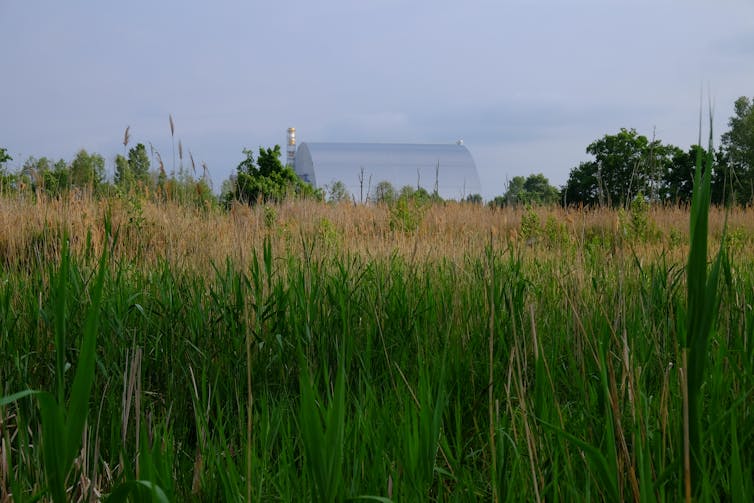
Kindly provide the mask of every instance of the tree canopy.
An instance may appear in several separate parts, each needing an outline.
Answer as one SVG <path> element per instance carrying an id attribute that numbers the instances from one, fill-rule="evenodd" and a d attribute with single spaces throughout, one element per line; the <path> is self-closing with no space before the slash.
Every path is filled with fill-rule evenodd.
<path id="1" fill-rule="evenodd" d="M 754 203 L 754 99 L 743 96 L 734 101 L 734 114 L 728 121 L 729 130 L 722 135 L 722 146 L 719 158 L 722 169 L 729 179 L 728 186 L 733 193 L 734 200 L 741 204 L 749 204 Z"/>
<path id="2" fill-rule="evenodd" d="M 134 185 L 138 185 L 142 187 L 148 187 L 151 185 L 150 162 L 145 145 L 139 142 L 137 145 L 129 150 L 128 159 L 121 155 L 116 156 L 115 163 L 115 184 L 125 190 L 129 190 Z"/>
<path id="3" fill-rule="evenodd" d="M 664 173 L 671 169 L 674 156 L 679 153 L 679 149 L 671 145 L 664 145 L 658 140 L 650 140 L 633 129 L 622 128 L 617 134 L 612 135 L 608 134 L 587 146 L 586 152 L 595 158 L 591 161 L 583 162 L 572 170 L 565 186 L 563 199 L 565 204 L 606 205 L 614 207 L 626 207 L 640 192 L 655 202 L 662 198 Z"/>
<path id="4" fill-rule="evenodd" d="M 532 204 L 553 204 L 558 202 L 559 198 L 559 190 L 550 184 L 548 179 L 541 173 L 536 174 L 532 174 L 525 178 L 522 176 L 514 176 L 508 183 L 507 189 L 500 202 L 505 205 Z"/>
<path id="5" fill-rule="evenodd" d="M 0 169 L 4 169 L 4 164 L 8 161 L 13 160 L 11 156 L 8 153 L 6 148 L 0 148 Z"/>
<path id="6" fill-rule="evenodd" d="M 283 165 L 280 159 L 282 150 L 278 144 L 273 148 L 266 148 L 260 147 L 257 159 L 255 159 L 252 151 L 248 149 L 242 150 L 245 157 L 239 164 L 236 171 L 235 186 L 231 188 L 231 192 L 225 195 L 225 203 L 235 200 L 249 204 L 255 204 L 260 201 L 281 201 L 287 196 L 293 195 L 302 197 L 318 195 L 312 186 L 299 178 L 291 167 Z"/>
<path id="7" fill-rule="evenodd" d="M 72 185 L 82 188 L 86 187 L 95 189 L 104 181 L 105 169 L 105 162 L 103 157 L 97 153 L 90 154 L 82 148 L 76 155 L 70 165 Z"/>

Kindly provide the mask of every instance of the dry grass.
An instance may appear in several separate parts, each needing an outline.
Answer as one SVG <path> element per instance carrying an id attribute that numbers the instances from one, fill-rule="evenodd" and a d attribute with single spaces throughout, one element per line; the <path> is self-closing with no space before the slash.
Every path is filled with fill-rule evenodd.
<path id="1" fill-rule="evenodd" d="M 336 248 L 350 253 L 376 257 L 397 254 L 419 260 L 441 258 L 457 262 L 470 254 L 479 254 L 490 242 L 499 247 L 518 246 L 527 256 L 558 259 L 569 245 L 581 254 L 590 241 L 598 241 L 608 254 L 626 254 L 650 257 L 664 251 L 674 257 L 685 257 L 688 235 L 688 210 L 684 208 L 652 208 L 648 217 L 654 232 L 649 239 L 638 241 L 627 238 L 618 213 L 612 210 L 566 210 L 558 207 L 527 210 L 519 208 L 497 209 L 458 203 L 431 206 L 424 211 L 417 230 L 409 233 L 391 229 L 389 207 L 342 204 L 337 206 L 310 201 L 294 201 L 270 207 L 235 206 L 229 213 L 218 209 L 202 210 L 174 204 L 122 199 L 98 200 L 90 198 L 42 199 L 0 198 L 0 260 L 7 265 L 20 265 L 31 260 L 56 261 L 61 235 L 68 233 L 73 253 L 85 253 L 88 239 L 94 256 L 98 255 L 105 241 L 105 222 L 109 219 L 118 236 L 113 255 L 118 259 L 138 262 L 147 265 L 163 260 L 175 265 L 199 271 L 207 270 L 229 258 L 242 267 L 254 251 L 260 249 L 263 239 L 269 236 L 276 251 L 303 252 L 305 242 L 317 254 L 325 254 Z M 754 209 L 732 209 L 728 224 L 742 247 L 754 242 Z M 522 235 L 522 218 L 527 211 L 535 213 L 541 230 L 534 237 Z M 725 211 L 713 208 L 710 219 L 713 241 L 721 235 Z"/>

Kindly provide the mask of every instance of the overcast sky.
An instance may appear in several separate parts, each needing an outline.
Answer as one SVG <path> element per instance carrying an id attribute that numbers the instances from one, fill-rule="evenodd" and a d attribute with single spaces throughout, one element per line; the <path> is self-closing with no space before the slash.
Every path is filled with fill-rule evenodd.
<path id="1" fill-rule="evenodd" d="M 451 143 L 462 137 L 476 161 L 486 199 L 504 191 L 506 178 L 542 172 L 556 185 L 564 184 L 572 167 L 589 158 L 584 149 L 591 141 L 625 127 L 684 148 L 697 141 L 700 88 L 715 103 L 715 141 L 725 129 L 737 96 L 754 96 L 754 2 L 741 0 L 527 1 L 425 0 L 157 1 L 132 0 L 127 2 L 0 0 L 0 143 L 14 158 L 10 168 L 18 168 L 28 156 L 71 159 L 81 147 L 104 155 L 111 173 L 115 155 L 123 152 L 123 130 L 131 125 L 132 144 L 152 142 L 170 168 L 173 162 L 168 114 L 173 114 L 178 139 L 199 163 L 206 161 L 217 189 L 243 158 L 241 149 L 285 143 L 286 127 L 296 126 L 299 141 L 337 141 Z"/>

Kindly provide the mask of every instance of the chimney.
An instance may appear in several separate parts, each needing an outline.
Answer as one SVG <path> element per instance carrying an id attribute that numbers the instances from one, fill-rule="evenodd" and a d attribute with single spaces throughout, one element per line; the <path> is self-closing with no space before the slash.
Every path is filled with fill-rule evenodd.
<path id="1" fill-rule="evenodd" d="M 295 163 L 296 141 L 296 133 L 295 128 L 291 127 L 287 131 L 287 165 L 295 169 Z"/>

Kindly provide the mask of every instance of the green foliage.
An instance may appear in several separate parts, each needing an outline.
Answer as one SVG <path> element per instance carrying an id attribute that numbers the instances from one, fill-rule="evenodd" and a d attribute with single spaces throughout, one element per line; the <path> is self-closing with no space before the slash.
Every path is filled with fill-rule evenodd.
<path id="1" fill-rule="evenodd" d="M 3 194 L 7 189 L 12 188 L 15 183 L 15 177 L 7 172 L 5 165 L 7 162 L 12 160 L 12 158 L 7 152 L 7 148 L 0 148 L 0 194 Z"/>
<path id="2" fill-rule="evenodd" d="M 405 498 L 415 501 L 423 501 L 429 499 L 435 476 L 442 429 L 443 417 L 446 406 L 447 396 L 445 391 L 442 387 L 442 381 L 433 387 L 428 370 L 420 373 L 418 387 L 418 396 L 419 402 L 408 401 L 403 412 L 402 432 L 405 438 L 401 464 L 408 482 L 408 489 Z"/>
<path id="3" fill-rule="evenodd" d="M 138 143 L 137 145 L 129 150 L 128 160 L 128 164 L 135 182 L 142 184 L 145 186 L 149 186 L 150 182 L 150 161 L 146 151 L 146 147 L 142 143 Z"/>
<path id="4" fill-rule="evenodd" d="M 470 194 L 465 198 L 465 202 L 478 205 L 482 205 L 483 203 L 483 199 L 481 195 L 482 194 Z"/>
<path id="5" fill-rule="evenodd" d="M 502 208 L 506 206 L 507 204 L 505 197 L 501 196 L 495 196 L 492 200 L 488 202 L 488 207 L 493 208 Z"/>
<path id="6" fill-rule="evenodd" d="M 381 181 L 375 186 L 373 200 L 378 203 L 382 203 L 390 205 L 395 201 L 397 197 L 396 190 L 390 182 L 386 181 Z"/>
<path id="7" fill-rule="evenodd" d="M 342 367 L 338 372 L 329 406 L 325 409 L 324 404 L 315 390 L 310 375 L 304 374 L 301 379 L 301 400 L 299 412 L 299 426 L 304 456 L 304 467 L 314 487 L 313 500 L 320 502 L 338 502 L 344 499 L 344 479 L 343 474 L 345 434 L 345 380 Z"/>
<path id="8" fill-rule="evenodd" d="M 151 184 L 150 165 L 150 161 L 144 144 L 140 143 L 129 150 L 128 159 L 120 155 L 116 156 L 115 163 L 115 184 L 124 191 L 129 191 L 134 187 L 138 187 L 142 190 L 150 188 Z"/>
<path id="9" fill-rule="evenodd" d="M 699 497 L 701 493 L 703 475 L 706 468 L 705 457 L 703 453 L 704 438 L 702 385 L 706 378 L 709 341 L 713 333 L 720 300 L 718 284 L 721 271 L 727 263 L 725 250 L 722 246 L 709 272 L 707 268 L 708 221 L 711 198 L 711 178 L 713 162 L 712 151 L 712 134 L 710 130 L 710 147 L 706 155 L 698 151 L 690 218 L 690 249 L 686 270 L 687 282 L 686 330 L 681 333 L 682 355 L 687 377 L 683 384 L 685 388 L 684 399 L 687 403 L 687 416 L 684 415 L 684 431 L 688 431 L 688 438 L 684 435 L 684 443 L 690 454 L 691 471 L 685 473 L 687 488 L 690 480 L 694 496 Z"/>
<path id="10" fill-rule="evenodd" d="M 389 226 L 391 230 L 398 231 L 410 234 L 415 232 L 419 229 L 429 207 L 435 200 L 435 196 L 431 195 L 423 188 L 416 190 L 409 186 L 406 186 L 401 189 L 399 197 L 389 208 Z"/>
<path id="11" fill-rule="evenodd" d="M 730 190 L 735 193 L 734 200 L 740 204 L 751 204 L 754 200 L 754 99 L 743 96 L 734 101 L 734 115 L 729 118 L 728 125 L 730 129 L 722 135 L 722 153 L 726 162 L 727 174 Z"/>
<path id="12" fill-rule="evenodd" d="M 544 223 L 543 234 L 546 239 L 546 242 L 549 247 L 555 249 L 562 249 L 570 243 L 570 237 L 565 223 L 557 220 L 553 215 L 549 215 Z"/>
<path id="13" fill-rule="evenodd" d="M 14 180 L 7 172 L 6 169 L 5 164 L 13 159 L 8 153 L 6 148 L 0 147 L 0 195 L 4 192 L 7 187 L 11 186 Z"/>
<path id="14" fill-rule="evenodd" d="M 96 190 L 104 179 L 105 162 L 102 156 L 96 153 L 90 154 L 82 148 L 76 155 L 70 165 L 71 177 L 71 184 L 78 188 Z"/>
<path id="15" fill-rule="evenodd" d="M 508 182 L 508 186 L 502 200 L 495 204 L 500 206 L 504 205 L 508 206 L 537 204 L 548 205 L 558 203 L 560 196 L 558 189 L 550 184 L 549 181 L 542 173 L 538 174 L 532 174 L 525 178 L 521 176 L 514 177 Z"/>
<path id="16" fill-rule="evenodd" d="M 264 221 L 265 227 L 268 231 L 273 229 L 278 219 L 276 207 L 272 205 L 264 205 Z"/>
<path id="17" fill-rule="evenodd" d="M 328 250 L 337 249 L 340 247 L 343 242 L 343 235 L 330 220 L 326 218 L 322 218 L 318 222 L 317 226 L 318 230 L 317 235 L 321 239 L 323 244 Z"/>
<path id="18" fill-rule="evenodd" d="M 598 184 L 598 164 L 592 160 L 586 162 L 582 162 L 576 167 L 571 170 L 568 180 L 562 190 L 563 194 L 563 204 L 567 206 L 596 206 L 602 204 L 602 192 Z"/>
<path id="19" fill-rule="evenodd" d="M 115 157 L 115 168 L 114 183 L 119 187 L 127 191 L 133 185 L 134 177 L 131 169 L 126 158 L 120 154 Z"/>
<path id="20" fill-rule="evenodd" d="M 92 292 L 91 304 L 87 311 L 78 363 L 74 375 L 67 406 L 65 402 L 65 389 L 64 380 L 67 319 L 68 315 L 65 302 L 68 286 L 70 261 L 68 248 L 64 241 L 60 269 L 52 282 L 56 285 L 58 302 L 55 337 L 57 392 L 37 391 L 28 390 L 0 399 L 0 406 L 8 404 L 27 396 L 35 396 L 40 406 L 43 460 L 47 484 L 46 490 L 56 503 L 68 502 L 66 495 L 67 480 L 82 443 L 82 435 L 87 420 L 90 397 L 95 375 L 96 341 L 100 316 L 99 310 L 106 270 L 106 254 L 101 257 Z"/>
<path id="21" fill-rule="evenodd" d="M 616 135 L 607 135 L 593 142 L 586 148 L 586 152 L 595 157 L 594 161 L 584 162 L 572 170 L 564 190 L 564 199 L 567 205 L 607 205 L 613 207 L 626 207 L 635 197 L 637 193 L 642 192 L 652 200 L 656 200 L 662 187 L 662 175 L 667 169 L 678 149 L 670 145 L 664 145 L 658 140 L 651 141 L 633 129 L 629 130 L 622 128 Z"/>
<path id="22" fill-rule="evenodd" d="M 624 237 L 631 243 L 647 242 L 656 238 L 659 233 L 654 222 L 651 217 L 650 212 L 650 204 L 644 194 L 639 192 L 634 198 L 630 205 L 628 213 L 621 208 L 618 212 L 618 220 Z"/>
<path id="23" fill-rule="evenodd" d="M 414 195 L 416 191 L 417 190 L 413 187 L 409 185 L 402 186 L 398 193 L 398 199 L 411 199 Z"/>
<path id="24" fill-rule="evenodd" d="M 541 223 L 538 215 L 530 205 L 524 212 L 521 217 L 521 236 L 525 239 L 537 238 L 541 231 Z"/>
<path id="25" fill-rule="evenodd" d="M 696 162 L 698 154 L 706 155 L 705 149 L 698 145 L 692 145 L 687 152 L 679 149 L 675 151 L 670 163 L 666 167 L 663 177 L 663 184 L 660 199 L 665 202 L 687 204 L 691 202 Z"/>
<path id="26" fill-rule="evenodd" d="M 347 189 L 345 185 L 342 181 L 334 181 L 329 185 L 325 187 L 327 195 L 327 200 L 332 203 L 338 204 L 339 203 L 348 202 L 351 200 L 351 196 Z"/>
<path id="27" fill-rule="evenodd" d="M 318 198 L 320 196 L 311 185 L 307 184 L 296 175 L 292 168 L 283 166 L 280 160 L 281 153 L 280 146 L 276 144 L 274 148 L 260 148 L 257 160 L 254 159 L 253 152 L 247 149 L 242 150 L 246 157 L 237 167 L 235 186 L 224 202 L 227 207 L 233 199 L 248 204 L 255 204 L 260 201 L 264 202 L 281 201 L 289 196 Z"/>
<path id="28" fill-rule="evenodd" d="M 490 425 L 495 436 L 498 495 L 503 499 L 553 501 L 634 499 L 629 473 L 636 473 L 640 494 L 673 501 L 682 493 L 682 408 L 677 347 L 682 346 L 679 328 L 687 325 L 679 267 L 654 258 L 639 265 L 599 249 L 578 251 L 585 265 L 560 255 L 521 257 L 493 243 L 487 256 L 471 253 L 461 261 L 351 255 L 336 248 L 306 257 L 273 249 L 268 242 L 247 268 L 229 262 L 210 276 L 176 266 L 110 260 L 97 310 L 93 306 L 96 264 L 75 255 L 49 269 L 40 264 L 4 269 L 0 284 L 0 348 L 7 361 L 0 369 L 3 394 L 25 388 L 57 390 L 57 368 L 63 368 L 63 399 L 52 398 L 70 411 L 75 369 L 83 362 L 82 337 L 89 311 L 97 313 L 101 327 L 90 400 L 102 413 L 88 414 L 87 471 L 76 461 L 50 475 L 79 491 L 80 474 L 98 481 L 99 489 L 115 501 L 132 500 L 237 501 L 250 485 L 254 501 L 342 498 L 405 501 L 493 500 Z M 752 499 L 752 486 L 747 477 L 754 453 L 749 448 L 754 417 L 745 392 L 754 386 L 751 353 L 745 337 L 754 287 L 750 256 L 736 263 L 736 295 L 720 296 L 720 329 L 711 335 L 704 384 L 698 394 L 704 410 L 720 411 L 702 418 L 705 485 L 722 499 Z M 7 420 L 8 473 L 18 498 L 53 499 L 47 490 L 44 448 L 63 451 L 65 434 L 39 438 L 44 424 L 65 423 L 51 403 L 45 413 L 17 395 L 0 400 L 0 416 Z M 123 440 L 124 375 L 141 384 L 139 416 L 133 404 Z M 143 363 L 133 369 L 127 348 L 143 348 Z M 112 479 L 92 477 L 91 466 L 109 465 Z M 46 348 L 62 333 L 62 360 Z M 557 224 L 547 221 L 541 236 L 557 235 Z M 492 392 L 492 418 L 485 405 L 488 389 Z M 251 402 L 243 374 L 252 374 Z M 486 336 L 490 332 L 495 342 L 491 360 Z M 251 343 L 248 359 L 243 358 L 246 333 Z M 99 438 L 98 463 L 94 457 L 94 437 Z M 330 224 L 319 223 L 324 237 Z M 247 437 L 248 410 L 252 427 Z"/>
<path id="29" fill-rule="evenodd" d="M 8 153 L 6 148 L 0 148 L 0 170 L 6 169 L 5 168 L 5 163 L 9 161 L 13 160 L 11 156 Z"/>
<path id="30" fill-rule="evenodd" d="M 417 231 L 423 220 L 425 211 L 423 206 L 412 199 L 401 197 L 394 205 L 390 207 L 389 224 L 390 229 L 394 231 L 399 231 L 407 233 L 412 233 Z"/>

